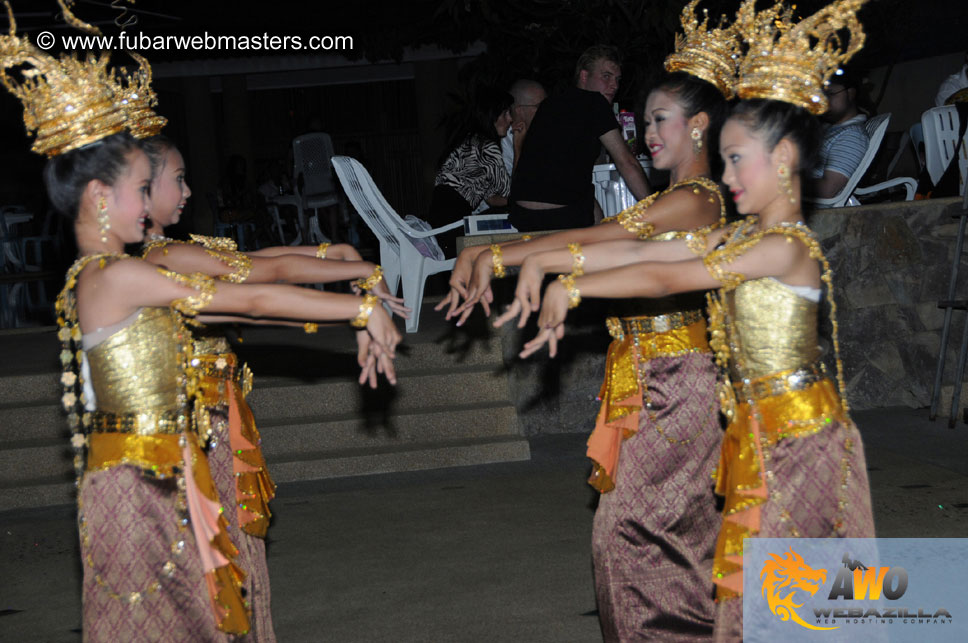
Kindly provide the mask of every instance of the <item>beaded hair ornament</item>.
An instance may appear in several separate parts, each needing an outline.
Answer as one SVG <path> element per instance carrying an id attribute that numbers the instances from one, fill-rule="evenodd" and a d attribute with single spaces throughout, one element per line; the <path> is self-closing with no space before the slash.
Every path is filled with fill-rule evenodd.
<path id="1" fill-rule="evenodd" d="M 773 99 L 797 105 L 814 114 L 826 112 L 828 102 L 823 92 L 826 83 L 836 70 L 862 48 L 866 38 L 856 14 L 868 0 L 838 0 L 799 22 L 794 21 L 792 10 L 785 8 L 780 1 L 768 9 L 757 12 L 755 8 L 756 0 L 746 0 L 738 10 L 735 27 L 749 48 L 739 63 L 739 76 L 734 90 L 740 99 Z"/>
<path id="2" fill-rule="evenodd" d="M 701 24 L 694 11 L 699 0 L 693 0 L 684 7 L 680 18 L 682 33 L 676 34 L 675 51 L 666 58 L 664 64 L 666 70 L 670 72 L 682 71 L 706 81 L 718 88 L 727 99 L 732 98 L 736 70 L 740 52 L 740 42 L 733 26 L 708 29 L 708 13 L 704 10 Z"/>

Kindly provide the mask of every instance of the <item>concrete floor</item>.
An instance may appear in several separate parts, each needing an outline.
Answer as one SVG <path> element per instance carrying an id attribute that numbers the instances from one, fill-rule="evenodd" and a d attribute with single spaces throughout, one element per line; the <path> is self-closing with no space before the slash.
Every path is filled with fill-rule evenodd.
<path id="1" fill-rule="evenodd" d="M 582 642 L 599 640 L 590 564 L 590 530 L 595 495 L 584 482 L 588 467 L 583 455 L 584 435 L 569 434 L 534 438 L 530 462 L 282 485 L 275 503 L 269 553 L 275 626 L 279 641 L 408 642 Z M 878 533 L 885 537 L 968 537 L 968 429 L 962 424 L 950 431 L 944 421 L 930 423 L 924 410 L 890 409 L 854 413 L 865 438 Z M 0 513 L 0 641 L 80 641 L 79 562 L 71 507 Z"/>

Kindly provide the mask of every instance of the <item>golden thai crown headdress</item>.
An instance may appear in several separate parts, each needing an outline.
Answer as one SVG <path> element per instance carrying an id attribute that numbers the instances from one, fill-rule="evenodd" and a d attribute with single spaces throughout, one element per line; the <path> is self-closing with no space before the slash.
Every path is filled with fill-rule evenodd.
<path id="1" fill-rule="evenodd" d="M 21 101 L 24 107 L 24 123 L 28 132 L 37 132 L 32 150 L 50 157 L 78 148 L 124 130 L 126 121 L 126 112 L 117 100 L 113 76 L 108 67 L 108 55 L 104 53 L 97 57 L 90 54 L 84 60 L 65 55 L 57 59 L 36 48 L 27 38 L 16 36 L 16 24 L 10 4 L 5 1 L 10 25 L 9 35 L 0 35 L 0 82 Z M 10 68 L 19 68 L 20 81 L 16 80 L 9 75 Z"/>
<path id="2" fill-rule="evenodd" d="M 791 10 L 784 8 L 781 2 L 759 12 L 755 10 L 756 0 L 746 0 L 741 6 L 734 24 L 748 47 L 746 54 L 740 61 L 735 93 L 742 99 L 764 98 L 793 103 L 817 115 L 826 111 L 828 105 L 823 89 L 827 81 L 836 70 L 863 47 L 865 36 L 856 13 L 868 0 L 838 0 L 795 24 Z"/>
<path id="3" fill-rule="evenodd" d="M 167 119 L 153 111 L 157 101 L 157 97 L 151 86 L 152 77 L 150 65 L 145 58 L 134 52 L 127 52 L 139 63 L 139 69 L 131 75 L 125 76 L 119 75 L 119 98 L 127 113 L 127 127 L 134 137 L 140 139 L 147 138 L 158 134 L 167 123 Z"/>
<path id="4" fill-rule="evenodd" d="M 117 97 L 127 114 L 127 127 L 134 137 L 140 139 L 158 134 L 167 123 L 167 119 L 155 113 L 153 108 L 157 105 L 157 96 L 151 87 L 152 75 L 150 65 L 144 57 L 132 51 L 127 52 L 139 65 L 138 70 L 132 74 L 123 74 L 117 71 Z M 66 22 L 79 30 L 96 35 L 102 35 L 101 29 L 76 17 L 70 9 L 75 0 L 57 0 Z"/>
<path id="5" fill-rule="evenodd" d="M 676 35 L 675 51 L 665 59 L 664 67 L 669 72 L 683 71 L 706 81 L 718 88 L 726 98 L 732 98 L 736 70 L 740 49 L 740 43 L 733 26 L 708 29 L 708 15 L 704 9 L 704 21 L 700 24 L 694 9 L 700 0 L 692 0 L 684 8 L 680 17 L 682 33 Z"/>
<path id="6" fill-rule="evenodd" d="M 166 121 L 150 111 L 156 99 L 150 89 L 150 69 L 144 59 L 140 59 L 141 69 L 133 76 L 118 73 L 108 67 L 109 54 L 105 52 L 80 58 L 65 54 L 56 59 L 33 45 L 28 38 L 16 36 L 16 23 L 10 4 L 5 0 L 10 27 L 8 35 L 0 35 L 0 82 L 23 103 L 25 128 L 30 133 L 35 133 L 33 152 L 52 157 L 80 148 L 127 129 L 147 135 L 157 132 Z M 77 20 L 60 0 L 67 21 L 74 26 L 90 26 Z M 10 71 L 15 69 L 20 78 L 13 78 Z"/>

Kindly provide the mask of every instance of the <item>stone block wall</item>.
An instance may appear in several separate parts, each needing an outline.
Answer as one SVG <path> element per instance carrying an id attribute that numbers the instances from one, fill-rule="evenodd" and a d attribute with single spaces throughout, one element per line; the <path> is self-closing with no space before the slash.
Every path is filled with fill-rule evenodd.
<path id="1" fill-rule="evenodd" d="M 947 295 L 961 208 L 960 197 L 927 201 L 888 203 L 820 211 L 811 217 L 809 224 L 818 233 L 835 275 L 835 300 L 838 307 L 841 353 L 847 375 L 849 400 L 853 408 L 862 409 L 896 406 L 924 407 L 930 404 L 944 314 L 937 304 Z M 944 380 L 948 397 L 953 384 L 965 313 L 953 313 Z M 968 260 L 962 256 L 957 297 L 968 298 Z"/>

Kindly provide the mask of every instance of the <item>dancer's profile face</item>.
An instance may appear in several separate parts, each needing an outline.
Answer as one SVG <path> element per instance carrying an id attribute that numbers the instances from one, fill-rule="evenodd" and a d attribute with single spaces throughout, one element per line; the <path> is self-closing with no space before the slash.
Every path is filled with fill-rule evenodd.
<path id="1" fill-rule="evenodd" d="M 143 241 L 148 209 L 148 196 L 151 180 L 151 166 L 147 156 L 141 149 L 133 149 L 126 154 L 126 166 L 113 185 L 109 187 L 105 200 L 110 224 L 110 232 L 124 243 L 137 243 Z"/>
<path id="2" fill-rule="evenodd" d="M 693 145 L 689 133 L 688 120 L 675 95 L 658 88 L 650 93 L 647 100 L 643 117 L 645 128 L 645 142 L 650 151 L 654 167 L 661 169 L 670 169 L 687 160 L 693 153 Z"/>
<path id="3" fill-rule="evenodd" d="M 779 192 L 777 169 L 770 151 L 763 142 L 743 121 L 732 117 L 725 124 L 720 135 L 720 153 L 724 163 L 723 181 L 728 187 L 736 204 L 737 211 L 742 214 L 760 213 L 773 201 L 780 197 Z"/>
<path id="4" fill-rule="evenodd" d="M 152 181 L 149 206 L 150 215 L 153 221 L 163 227 L 176 224 L 179 220 L 191 192 L 185 178 L 185 164 L 182 156 L 176 148 L 170 146 L 164 154 L 162 162 L 157 174 Z"/>

